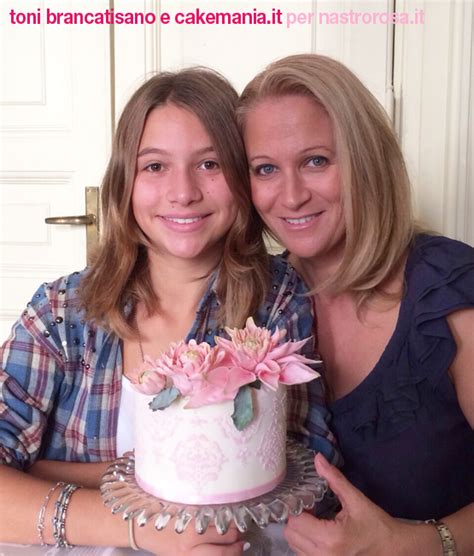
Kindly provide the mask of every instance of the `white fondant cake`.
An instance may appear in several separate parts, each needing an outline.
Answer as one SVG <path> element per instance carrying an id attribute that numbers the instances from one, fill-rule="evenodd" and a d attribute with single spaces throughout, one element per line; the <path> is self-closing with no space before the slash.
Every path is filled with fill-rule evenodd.
<path id="1" fill-rule="evenodd" d="M 254 416 L 251 423 L 242 431 L 237 430 L 231 418 L 234 408 L 234 401 L 228 401 L 193 409 L 184 409 L 187 398 L 179 398 L 164 410 L 151 411 L 148 404 L 154 397 L 140 394 L 136 396 L 135 418 L 135 473 L 138 484 L 146 491 L 160 498 L 174 502 L 189 504 L 217 504 L 237 502 L 261 495 L 273 489 L 283 479 L 286 468 L 286 388 L 280 384 L 276 392 L 263 385 L 259 390 L 251 388 L 254 407 Z"/>

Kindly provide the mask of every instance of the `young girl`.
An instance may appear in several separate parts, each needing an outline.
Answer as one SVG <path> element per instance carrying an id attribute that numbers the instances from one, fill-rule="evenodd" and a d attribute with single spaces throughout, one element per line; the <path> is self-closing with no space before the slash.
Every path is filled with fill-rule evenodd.
<path id="1" fill-rule="evenodd" d="M 98 487 L 106 463 L 134 446 L 130 407 L 122 391 L 122 377 L 142 363 L 145 354 L 157 357 L 171 342 L 193 338 L 213 344 L 223 326 L 242 326 L 250 314 L 260 326 L 287 328 L 289 340 L 311 336 L 311 308 L 293 268 L 282 258 L 269 259 L 264 249 L 261 222 L 251 206 L 246 157 L 235 119 L 237 95 L 227 81 L 210 70 L 194 69 L 158 75 L 147 82 L 129 100 L 118 126 L 112 155 L 102 186 L 103 237 L 92 267 L 40 287 L 2 348 L 0 383 L 0 462 L 0 542 L 135 546 L 160 554 L 188 555 L 241 554 L 243 545 L 234 529 L 221 537 L 212 527 L 203 535 L 196 535 L 190 527 L 180 536 L 170 526 L 158 533 L 151 524 L 135 530 L 103 506 Z M 327 425 L 327 412 L 322 405 L 318 420 L 292 419 L 288 428 L 300 439 L 332 460 L 337 457 Z M 324 402 L 319 380 L 308 389 L 299 390 L 314 403 Z"/>

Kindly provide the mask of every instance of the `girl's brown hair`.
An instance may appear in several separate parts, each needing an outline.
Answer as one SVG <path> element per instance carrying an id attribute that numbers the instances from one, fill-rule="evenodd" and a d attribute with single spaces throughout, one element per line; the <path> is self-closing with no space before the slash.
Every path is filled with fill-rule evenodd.
<path id="1" fill-rule="evenodd" d="M 103 224 L 100 243 L 93 262 L 82 285 L 81 295 L 87 318 L 97 322 L 123 337 L 136 335 L 135 329 L 127 315 L 139 301 L 144 304 L 149 314 L 159 311 L 159 299 L 152 287 L 149 273 L 147 251 L 148 240 L 137 225 L 131 208 L 131 197 L 135 177 L 138 148 L 147 116 L 154 108 L 170 103 L 190 111 L 198 117 L 208 132 L 224 175 L 237 205 L 237 217 L 225 240 L 217 285 L 217 293 L 221 302 L 220 323 L 232 326 L 241 326 L 263 301 L 267 285 L 268 261 L 262 237 L 262 224 L 251 203 L 247 161 L 235 114 L 239 97 L 228 81 L 217 73 L 205 68 L 190 68 L 175 73 L 167 72 L 152 77 L 135 92 L 124 109 L 117 127 L 111 157 L 102 183 L 101 202 Z"/>
<path id="2" fill-rule="evenodd" d="M 322 55 L 306 54 L 286 57 L 273 63 L 251 81 L 241 95 L 238 116 L 240 126 L 245 126 L 245 118 L 251 118 L 252 107 L 265 98 L 292 95 L 304 95 L 319 103 L 327 112 L 332 123 L 341 173 L 341 183 L 346 236 L 343 258 L 336 272 L 324 283 L 317 287 L 315 291 L 328 290 L 335 294 L 345 291 L 353 291 L 361 304 L 382 287 L 399 268 L 415 230 L 412 212 L 409 180 L 401 151 L 387 115 L 376 99 L 353 73 L 341 63 Z"/>

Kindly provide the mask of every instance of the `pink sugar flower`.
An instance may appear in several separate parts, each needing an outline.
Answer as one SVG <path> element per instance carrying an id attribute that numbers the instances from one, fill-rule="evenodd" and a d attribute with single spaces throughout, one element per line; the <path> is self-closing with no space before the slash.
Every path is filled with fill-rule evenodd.
<path id="1" fill-rule="evenodd" d="M 190 395 L 201 388 L 205 376 L 212 369 L 216 369 L 225 355 L 222 351 L 213 348 L 205 342 L 198 344 L 193 338 L 188 344 L 183 341 L 176 344 L 172 344 L 166 352 L 162 354 L 156 363 L 162 373 L 170 377 L 174 385 L 180 392 L 184 396 Z"/>
<path id="2" fill-rule="evenodd" d="M 226 366 L 222 366 L 210 370 L 207 374 L 202 376 L 202 381 L 199 383 L 195 383 L 195 389 L 186 406 L 188 408 L 195 408 L 228 400 L 233 400 L 242 386 L 249 384 L 255 381 L 256 377 L 254 373 L 238 367 L 233 368 Z"/>
<path id="3" fill-rule="evenodd" d="M 307 365 L 316 362 L 296 353 L 308 340 L 280 343 L 287 331 L 277 329 L 273 334 L 266 329 L 257 327 L 252 318 L 248 318 L 245 329 L 226 329 L 231 340 L 216 337 L 217 346 L 213 347 L 204 342 L 199 344 L 195 341 L 173 343 L 156 361 L 146 355 L 142 365 L 131 373 L 130 379 L 134 388 L 141 393 L 155 396 L 149 406 L 154 411 L 166 409 L 179 396 L 187 396 L 186 408 L 196 408 L 234 399 L 234 411 L 232 418 L 238 430 L 243 430 L 251 420 L 253 412 L 250 390 L 242 388 L 259 381 L 275 391 L 280 383 L 287 385 L 308 382 L 320 375 Z"/>
<path id="4" fill-rule="evenodd" d="M 235 329 L 225 328 L 231 340 L 216 337 L 216 344 L 226 352 L 232 363 L 232 367 L 240 367 L 248 371 L 254 372 L 258 379 L 272 389 L 276 390 L 279 382 L 288 385 L 307 382 L 321 375 L 312 369 L 307 364 L 318 362 L 296 353 L 308 340 L 286 342 L 279 345 L 280 340 L 286 335 L 286 330 L 277 329 L 272 335 L 267 329 L 257 327 L 252 318 L 248 318 L 244 329 Z"/>
<path id="5" fill-rule="evenodd" d="M 144 360 L 140 366 L 126 375 L 130 382 L 134 390 L 147 395 L 154 395 L 159 393 L 166 385 L 166 377 L 157 366 L 151 357 L 145 355 Z"/>

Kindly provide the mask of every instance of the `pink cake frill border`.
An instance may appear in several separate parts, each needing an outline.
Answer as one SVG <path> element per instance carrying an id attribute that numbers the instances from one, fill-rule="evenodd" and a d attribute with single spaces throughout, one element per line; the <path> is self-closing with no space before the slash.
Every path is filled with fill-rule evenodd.
<path id="1" fill-rule="evenodd" d="M 260 496 L 274 489 L 284 479 L 286 472 L 285 468 L 283 472 L 271 481 L 257 487 L 242 490 L 238 492 L 213 495 L 190 495 L 181 500 L 170 500 L 159 489 L 140 478 L 136 472 L 135 476 L 136 482 L 142 489 L 160 499 L 179 504 L 208 505 L 212 505 L 241 502 L 247 500 Z"/>

